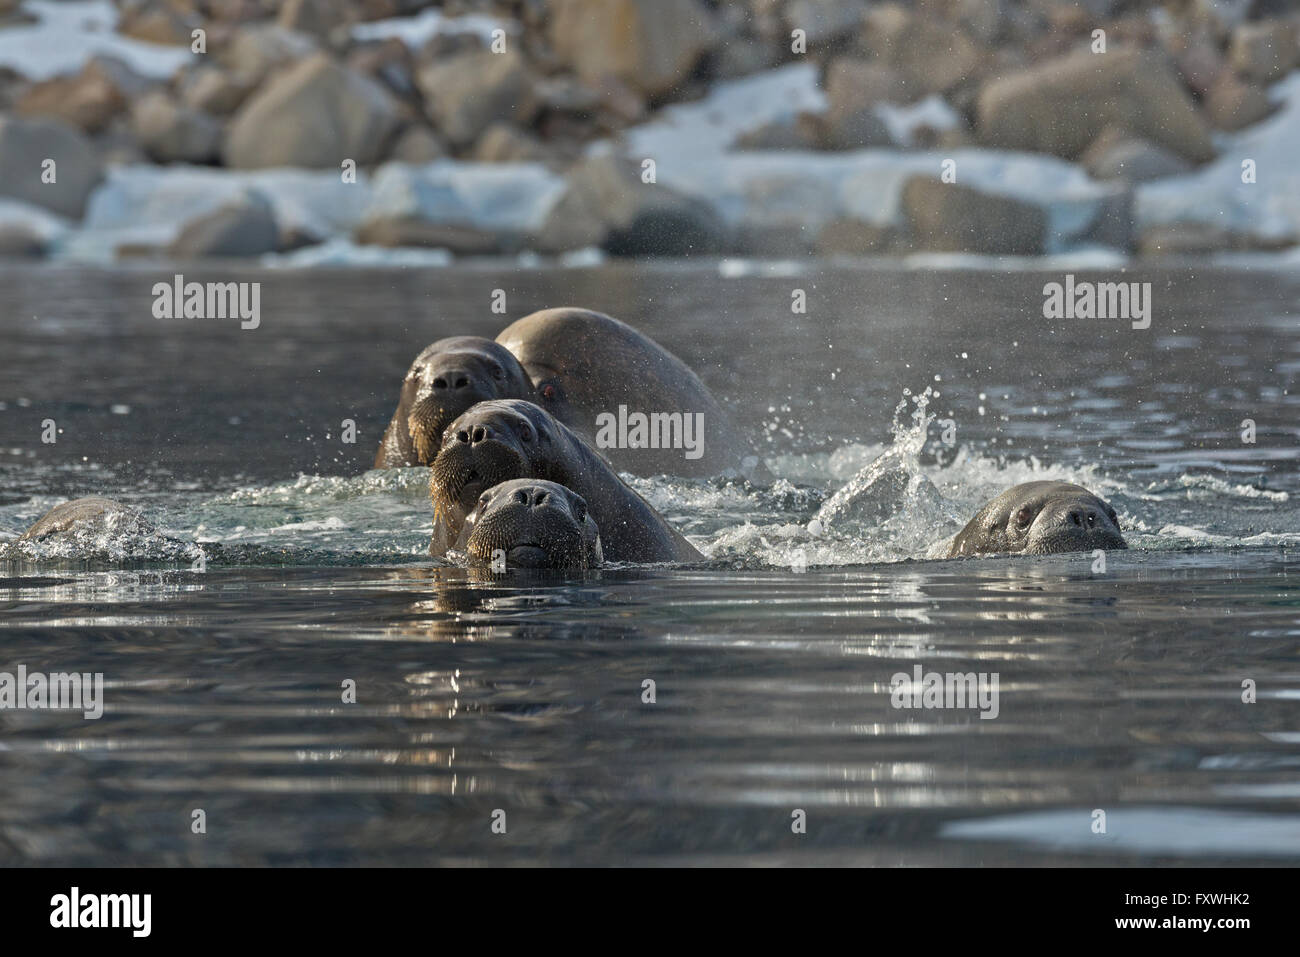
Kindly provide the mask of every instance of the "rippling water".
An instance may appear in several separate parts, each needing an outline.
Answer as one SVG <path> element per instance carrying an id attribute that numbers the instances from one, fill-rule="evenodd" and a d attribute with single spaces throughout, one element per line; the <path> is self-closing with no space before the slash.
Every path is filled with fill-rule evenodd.
<path id="1" fill-rule="evenodd" d="M 1083 863 L 1300 862 L 1300 597 L 1293 568 L 1300 539 L 1297 390 L 1300 373 L 1300 279 L 1281 272 L 1169 267 L 1123 277 L 1154 284 L 1151 329 L 1119 321 L 1042 319 L 1042 286 L 1065 273 L 670 264 L 522 271 L 513 263 L 423 271 L 203 274 L 262 281 L 262 325 L 152 319 L 150 287 L 171 271 L 143 266 L 103 273 L 44 268 L 0 272 L 0 323 L 7 349 L 0 389 L 1 670 L 104 672 L 105 716 L 0 710 L 0 860 L 10 863 Z M 610 568 L 575 578 L 518 574 L 496 578 L 432 563 L 425 552 L 429 513 L 423 469 L 366 472 L 410 357 L 441 334 L 494 334 L 511 318 L 558 303 L 599 307 L 637 324 L 691 363 L 762 446 L 776 485 L 633 479 L 710 559 L 690 568 Z M 936 561 L 929 558 L 984 500 L 1012 483 L 1039 477 L 1074 479 L 1115 504 L 1132 547 L 1096 569 L 1090 555 Z M 164 535 L 85 542 L 70 551 L 20 552 L 9 540 L 58 500 L 94 492 L 140 505 Z M 891 677 L 923 670 L 999 675 L 999 713 L 893 708 Z M 493 289 L 507 291 L 508 316 L 490 313 Z M 361 430 L 355 446 L 339 441 L 347 417 Z M 807 292 L 807 314 L 791 313 L 792 290 Z M 43 421 L 62 429 L 55 445 L 40 442 Z M 207 834 L 190 833 L 195 808 L 206 812 Z M 346 680 L 356 681 L 356 704 L 340 701 Z M 806 833 L 791 832 L 794 811 L 806 812 Z"/>

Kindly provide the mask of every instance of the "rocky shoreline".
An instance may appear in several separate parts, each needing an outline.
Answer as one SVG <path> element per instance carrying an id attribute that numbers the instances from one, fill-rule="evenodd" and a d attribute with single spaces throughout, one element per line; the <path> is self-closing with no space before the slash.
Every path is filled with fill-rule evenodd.
<path id="1" fill-rule="evenodd" d="M 443 250 L 454 256 L 541 254 L 802 256 L 955 253 L 1020 256 L 1102 248 L 1124 256 L 1290 248 L 1300 242 L 1300 183 L 1293 158 L 1300 138 L 1300 17 L 1285 3 L 1121 0 L 921 0 L 913 4 L 828 0 L 501 0 L 497 2 L 120 0 L 0 2 L 0 255 L 86 259 L 292 256 L 326 247 Z M 54 183 L 41 174 L 50 158 L 58 165 Z"/>

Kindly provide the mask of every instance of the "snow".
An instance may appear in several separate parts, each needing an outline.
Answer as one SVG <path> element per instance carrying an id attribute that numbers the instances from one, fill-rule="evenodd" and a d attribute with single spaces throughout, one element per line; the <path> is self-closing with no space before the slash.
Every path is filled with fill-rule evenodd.
<path id="1" fill-rule="evenodd" d="M 140 74 L 159 79 L 167 78 L 194 56 L 188 47 L 156 45 L 113 33 L 118 19 L 116 8 L 109 0 L 75 0 L 71 2 L 53 2 L 49 0 L 27 0 L 21 9 L 38 17 L 38 22 L 0 29 L 0 66 L 10 67 L 30 80 L 38 81 L 79 71 L 86 62 L 98 54 L 119 58 Z"/>
<path id="2" fill-rule="evenodd" d="M 1148 183 L 1138 190 L 1136 213 L 1142 225 L 1166 225 L 1176 223 L 1201 223 L 1268 240 L 1300 237 L 1300 165 L 1295 161 L 1300 152 L 1300 72 L 1295 72 L 1271 89 L 1271 98 L 1282 107 L 1275 115 L 1245 130 L 1220 138 L 1220 157 L 1189 175 Z M 1242 183 L 1242 163 L 1247 159 L 1255 161 L 1257 183 Z"/>
<path id="3" fill-rule="evenodd" d="M 401 39 L 410 49 L 420 49 L 433 37 L 443 34 L 477 34 L 487 45 L 492 39 L 492 31 L 502 29 L 508 34 L 517 34 L 521 29 L 518 23 L 509 19 L 500 19 L 484 15 L 470 14 L 457 17 L 448 17 L 437 9 L 429 8 L 412 17 L 399 17 L 357 24 L 350 30 L 353 38 L 359 40 L 381 40 L 395 37 Z"/>

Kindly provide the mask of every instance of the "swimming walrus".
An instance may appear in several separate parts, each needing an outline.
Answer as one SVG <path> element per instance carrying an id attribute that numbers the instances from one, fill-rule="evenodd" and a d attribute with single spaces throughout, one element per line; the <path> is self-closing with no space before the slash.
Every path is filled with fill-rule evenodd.
<path id="1" fill-rule="evenodd" d="M 494 486 L 480 495 L 476 506 L 465 519 L 466 551 L 472 566 L 488 566 L 501 571 L 513 568 L 581 570 L 597 566 L 604 560 L 598 527 L 581 496 L 569 489 L 552 482 L 533 479 L 514 479 Z"/>
<path id="2" fill-rule="evenodd" d="M 1015 486 L 985 504 L 954 539 L 947 557 L 989 553 L 1043 554 L 1100 549 L 1125 549 L 1127 545 L 1121 533 L 1116 512 L 1110 505 L 1081 486 L 1059 481 L 1032 481 Z"/>
<path id="3" fill-rule="evenodd" d="M 54 536 L 85 529 L 88 533 L 105 530 L 110 526 L 130 523 L 145 531 L 152 531 L 153 527 L 144 519 L 139 511 L 107 498 L 91 496 L 72 500 L 51 508 L 18 538 L 18 542 L 32 542 L 44 540 Z"/>
<path id="4" fill-rule="evenodd" d="M 581 496 L 599 530 L 605 559 L 617 562 L 686 562 L 702 560 L 700 553 L 637 493 L 628 487 L 580 437 L 539 406 L 524 400 L 498 400 L 479 403 L 448 426 L 444 433 L 442 448 L 432 464 L 430 491 L 435 513 L 430 552 L 439 556 L 452 547 L 464 547 L 466 517 L 473 510 L 480 495 L 499 484 L 514 479 L 543 479 L 562 485 Z"/>
<path id="5" fill-rule="evenodd" d="M 412 363 L 404 379 L 397 408 L 382 438 L 374 464 L 377 469 L 430 464 L 441 446 L 442 432 L 446 425 L 477 402 L 490 399 L 531 397 L 533 389 L 527 374 L 509 351 L 492 340 L 473 336 L 459 336 L 441 339 L 425 348 Z"/>
<path id="6" fill-rule="evenodd" d="M 533 383 L 532 400 L 599 449 L 617 469 L 643 475 L 716 476 L 730 469 L 752 475 L 759 461 L 702 381 L 683 361 L 628 324 L 601 313 L 579 308 L 554 308 L 535 312 L 509 325 L 495 340 L 516 356 Z"/>

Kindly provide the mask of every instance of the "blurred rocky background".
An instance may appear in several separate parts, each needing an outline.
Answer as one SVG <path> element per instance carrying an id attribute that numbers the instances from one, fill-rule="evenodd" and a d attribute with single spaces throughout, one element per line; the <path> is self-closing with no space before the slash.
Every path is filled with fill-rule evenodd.
<path id="1" fill-rule="evenodd" d="M 710 255 L 747 256 L 1079 253 L 1115 257 L 1286 250 L 1300 235 L 1300 10 L 1281 0 L 919 0 L 903 3 L 856 0 L 125 0 L 0 0 L 0 255 L 111 261 L 129 257 L 264 257 L 286 263 L 396 262 L 478 255 Z"/>

